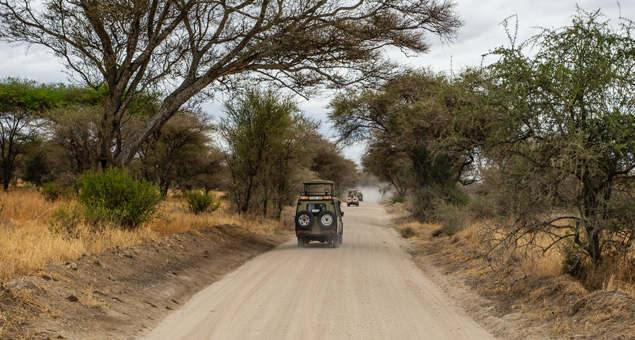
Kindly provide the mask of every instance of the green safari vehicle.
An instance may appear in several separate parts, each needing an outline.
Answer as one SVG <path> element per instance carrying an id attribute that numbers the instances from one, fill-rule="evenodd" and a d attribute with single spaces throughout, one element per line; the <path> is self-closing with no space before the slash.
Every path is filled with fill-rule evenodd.
<path id="1" fill-rule="evenodd" d="M 295 229 L 298 243 L 298 247 L 303 247 L 313 241 L 318 241 L 324 243 L 332 244 L 334 248 L 338 248 L 342 244 L 343 228 L 342 216 L 345 214 L 341 211 L 341 201 L 335 196 L 332 181 L 313 180 L 315 181 L 304 181 L 304 190 L 298 200 L 295 218 Z"/>

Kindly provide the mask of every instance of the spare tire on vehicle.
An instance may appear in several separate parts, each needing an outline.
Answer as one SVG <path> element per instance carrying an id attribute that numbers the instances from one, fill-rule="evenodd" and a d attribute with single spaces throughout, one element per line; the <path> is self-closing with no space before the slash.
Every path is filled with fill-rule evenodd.
<path id="1" fill-rule="evenodd" d="M 319 226 L 323 229 L 330 229 L 337 224 L 335 213 L 325 210 L 320 213 L 317 217 Z"/>
<path id="2" fill-rule="evenodd" d="M 312 213 L 306 210 L 303 210 L 296 213 L 295 222 L 297 228 L 300 229 L 305 230 L 310 229 L 314 222 L 314 217 Z"/>

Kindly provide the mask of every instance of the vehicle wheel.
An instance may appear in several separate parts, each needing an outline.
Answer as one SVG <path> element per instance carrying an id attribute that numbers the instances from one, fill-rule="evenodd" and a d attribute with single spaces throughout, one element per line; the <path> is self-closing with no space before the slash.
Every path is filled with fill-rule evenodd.
<path id="1" fill-rule="evenodd" d="M 317 218 L 319 226 L 323 229 L 331 229 L 335 224 L 336 226 L 337 220 L 335 215 L 333 212 L 325 210 L 320 213 Z"/>
<path id="2" fill-rule="evenodd" d="M 298 243 L 298 248 L 303 248 L 304 246 L 304 239 L 300 238 L 297 239 Z"/>
<path id="3" fill-rule="evenodd" d="M 332 240 L 333 248 L 339 248 L 341 243 L 340 242 L 340 238 L 338 234 L 334 235 Z"/>
<path id="4" fill-rule="evenodd" d="M 341 245 L 343 241 L 343 235 L 339 235 L 339 244 Z"/>
<path id="5" fill-rule="evenodd" d="M 347 203 L 347 207 L 350 207 L 350 205 L 351 204 Z"/>
<path id="6" fill-rule="evenodd" d="M 312 213 L 308 211 L 304 210 L 297 212 L 295 219 L 295 222 L 298 229 L 300 229 L 305 230 L 310 229 L 314 222 L 314 217 Z"/>
<path id="7" fill-rule="evenodd" d="M 308 239 L 304 239 L 304 244 L 305 246 L 309 244 L 310 242 L 310 240 Z"/>

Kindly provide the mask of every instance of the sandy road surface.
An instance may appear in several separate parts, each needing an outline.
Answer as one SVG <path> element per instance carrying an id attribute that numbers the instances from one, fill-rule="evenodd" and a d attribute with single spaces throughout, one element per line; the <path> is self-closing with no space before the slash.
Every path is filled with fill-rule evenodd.
<path id="1" fill-rule="evenodd" d="M 197 294 L 182 308 L 172 313 L 144 339 L 152 339 L 387 339 L 495 339 L 460 310 L 446 294 L 414 265 L 405 251 L 407 245 L 393 230 L 386 228 L 390 219 L 376 203 L 365 202 L 359 207 L 345 208 L 343 245 L 337 249 L 313 241 L 306 249 L 298 248 L 295 239 L 247 263 L 236 271 Z"/>

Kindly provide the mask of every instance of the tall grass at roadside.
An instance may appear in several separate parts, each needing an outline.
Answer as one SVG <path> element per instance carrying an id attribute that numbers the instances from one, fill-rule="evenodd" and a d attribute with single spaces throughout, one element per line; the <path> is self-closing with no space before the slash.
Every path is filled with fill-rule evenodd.
<path id="1" fill-rule="evenodd" d="M 166 235 L 222 224 L 235 224 L 261 235 L 279 234 L 280 226 L 276 221 L 258 218 L 241 217 L 230 212 L 224 203 L 215 213 L 195 215 L 182 210 L 182 198 L 171 198 L 163 204 L 161 218 L 143 224 L 134 230 L 126 230 L 119 228 L 106 228 L 98 232 L 86 225 L 80 224 L 74 237 L 49 231 L 49 223 L 53 212 L 68 201 L 47 201 L 39 192 L 17 190 L 0 193 L 0 284 L 18 277 L 33 274 L 49 263 L 73 261 L 85 254 L 94 254 L 117 246 L 125 247 L 160 238 Z"/>
<path id="2" fill-rule="evenodd" d="M 544 253 L 536 248 L 522 253 L 508 253 L 507 256 L 514 256 L 517 260 L 520 267 L 527 272 L 539 276 L 556 276 L 561 273 L 562 261 L 563 257 L 557 248 L 553 248 Z M 475 222 L 477 223 L 468 223 L 466 227 L 456 232 L 452 237 L 453 241 L 451 244 L 455 244 L 459 240 L 464 244 L 474 249 L 478 249 L 484 256 L 489 250 L 488 243 L 483 241 L 483 223 Z M 413 220 L 407 220 L 394 225 L 394 228 L 402 234 L 407 230 L 409 235 L 408 240 L 414 240 L 423 239 L 431 237 L 433 233 L 439 229 L 440 225 L 432 223 L 423 223 Z"/>
<path id="3" fill-rule="evenodd" d="M 514 259 L 514 263 L 524 271 L 539 277 L 556 277 L 563 275 L 562 268 L 564 257 L 559 247 L 553 247 L 544 252 L 538 247 L 531 247 L 525 248 L 521 247 L 517 250 L 508 250 L 503 254 L 498 255 Z M 620 289 L 635 299 L 635 280 L 628 275 L 634 270 L 628 266 L 621 266 L 611 263 L 607 263 L 602 267 L 597 269 L 588 275 L 601 277 L 608 282 L 603 285 L 604 290 Z M 484 222 L 472 222 L 452 236 L 447 247 L 454 247 L 459 242 L 475 250 L 484 256 L 490 251 L 491 240 L 484 240 L 484 230 L 488 228 Z M 407 228 L 409 241 L 429 238 L 440 225 L 420 222 L 412 220 L 399 222 L 393 226 L 398 232 L 403 233 Z M 545 248 L 552 242 L 546 238 L 542 239 L 538 238 L 536 244 Z"/>

